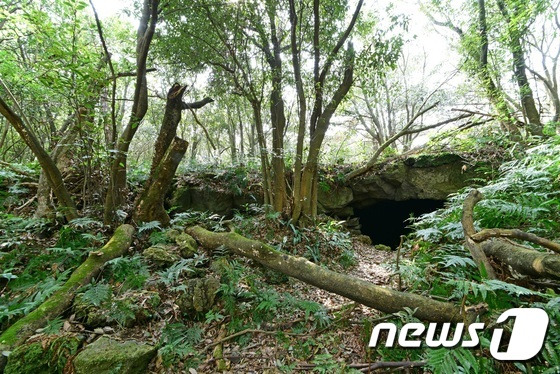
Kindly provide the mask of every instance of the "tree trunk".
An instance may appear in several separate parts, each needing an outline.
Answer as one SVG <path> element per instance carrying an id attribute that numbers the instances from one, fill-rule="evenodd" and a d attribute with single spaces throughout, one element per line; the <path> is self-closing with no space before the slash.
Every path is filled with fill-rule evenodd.
<path id="1" fill-rule="evenodd" d="M 172 184 L 173 178 L 179 164 L 183 158 L 188 146 L 188 142 L 180 138 L 175 137 L 172 142 L 163 158 L 155 170 L 151 178 L 151 182 L 144 190 L 137 202 L 133 218 L 137 223 L 142 222 L 158 221 L 164 226 L 168 226 L 170 219 L 164 208 L 164 200 L 166 192 Z"/>
<path id="2" fill-rule="evenodd" d="M 524 113 L 528 121 L 528 130 L 532 135 L 543 136 L 543 127 L 540 119 L 540 115 L 536 107 L 535 101 L 526 74 L 526 65 L 523 47 L 521 42 L 522 36 L 522 32 L 518 24 L 519 21 L 511 19 L 509 12 L 503 0 L 498 0 L 497 4 L 508 26 L 507 34 L 508 33 L 510 49 L 513 59 L 513 69 L 515 78 L 519 88 L 519 93 Z"/>
<path id="3" fill-rule="evenodd" d="M 486 14 L 485 0 L 478 0 L 478 27 L 480 36 L 478 73 L 482 84 L 487 93 L 489 99 L 499 116 L 498 119 L 503 129 L 514 135 L 518 135 L 519 131 L 514 124 L 515 118 L 508 105 L 503 93 L 494 82 L 489 71 L 488 58 L 488 51 L 489 47 Z M 462 39 L 465 36 L 461 34 Z"/>
<path id="4" fill-rule="evenodd" d="M 260 152 L 261 165 L 261 169 L 263 177 L 263 192 L 265 205 L 273 205 L 272 185 L 270 173 L 270 168 L 266 143 L 266 139 L 264 135 L 260 102 L 256 101 L 251 101 L 253 111 L 255 127 L 257 135 L 257 139 Z"/>
<path id="5" fill-rule="evenodd" d="M 77 210 L 73 200 L 64 183 L 60 171 L 53 160 L 41 145 L 31 130 L 27 128 L 22 119 L 11 110 L 4 101 L 0 97 L 0 113 L 9 121 L 38 160 L 53 191 L 58 200 L 58 204 L 60 209 L 68 221 L 78 218 Z"/>
<path id="6" fill-rule="evenodd" d="M 62 173 L 64 170 L 62 163 L 60 161 L 61 159 L 69 148 L 69 143 L 72 142 L 76 134 L 75 130 L 78 122 L 77 116 L 81 113 L 73 113 L 65 121 L 61 129 L 62 137 L 56 144 L 52 150 L 50 156 L 57 167 Z M 44 171 L 41 171 L 37 189 L 37 208 L 34 214 L 34 218 L 51 218 L 53 213 L 51 207 L 51 189 Z M 87 109 L 79 109 L 83 111 Z"/>
<path id="7" fill-rule="evenodd" d="M 106 197 L 104 211 L 104 220 L 106 224 L 111 223 L 115 217 L 116 210 L 122 209 L 127 195 L 127 165 L 127 156 L 130 144 L 138 128 L 148 109 L 148 97 L 146 75 L 146 63 L 149 49 L 154 34 L 159 12 L 159 0 L 144 0 L 142 14 L 137 34 L 136 57 L 136 81 L 131 114 L 128 123 L 116 144 L 116 147 L 111 165 L 109 186 Z"/>
<path id="8" fill-rule="evenodd" d="M 105 246 L 98 251 L 94 251 L 90 252 L 88 258 L 73 272 L 68 280 L 54 293 L 49 298 L 33 311 L 13 324 L 0 335 L 0 351 L 10 351 L 16 346 L 22 343 L 29 337 L 34 334 L 37 329 L 43 327 L 48 321 L 53 319 L 65 312 L 71 304 L 77 290 L 90 282 L 92 278 L 96 276 L 107 261 L 123 255 L 129 249 L 135 229 L 130 225 L 122 225 L 115 230 L 111 239 L 107 242 Z M 0 355 L 0 373 L 5 365 L 5 356 Z"/>
<path id="9" fill-rule="evenodd" d="M 276 250 L 272 247 L 257 241 L 248 239 L 235 233 L 214 233 L 199 227 L 192 227 L 185 230 L 206 248 L 213 250 L 223 245 L 234 253 L 251 259 L 265 266 L 320 288 L 337 294 L 386 313 L 392 313 L 401 311 L 405 308 L 417 309 L 414 315 L 419 319 L 437 322 L 461 322 L 465 319 L 459 307 L 452 304 L 433 300 L 429 298 L 409 293 L 400 292 L 373 284 L 355 277 L 334 272 L 300 257 L 296 257 Z"/>

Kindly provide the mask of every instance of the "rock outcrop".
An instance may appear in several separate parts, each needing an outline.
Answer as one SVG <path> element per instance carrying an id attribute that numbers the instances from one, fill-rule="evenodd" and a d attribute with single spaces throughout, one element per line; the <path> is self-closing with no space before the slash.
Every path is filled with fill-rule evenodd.
<path id="1" fill-rule="evenodd" d="M 373 205 L 377 202 L 383 200 L 403 201 L 413 199 L 445 200 L 451 194 L 466 186 L 477 174 L 472 166 L 468 165 L 460 155 L 449 153 L 442 153 L 433 155 L 418 155 L 384 164 L 364 175 L 343 183 L 321 183 L 318 192 L 319 211 L 343 218 L 354 216 L 354 208 L 362 208 Z M 178 212 L 189 210 L 207 211 L 229 217 L 234 209 L 241 209 L 246 203 L 262 203 L 262 192 L 256 188 L 231 191 L 216 187 L 215 183 L 206 184 L 190 182 L 175 189 L 171 203 Z"/>

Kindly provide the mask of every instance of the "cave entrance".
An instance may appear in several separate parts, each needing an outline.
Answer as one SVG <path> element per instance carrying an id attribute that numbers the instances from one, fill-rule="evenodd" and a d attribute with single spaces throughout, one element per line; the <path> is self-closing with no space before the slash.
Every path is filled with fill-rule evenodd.
<path id="1" fill-rule="evenodd" d="M 354 215 L 359 218 L 362 234 L 369 236 L 372 240 L 373 244 L 382 244 L 390 246 L 392 249 L 396 249 L 400 242 L 400 236 L 410 233 L 410 229 L 406 227 L 411 223 L 406 221 L 411 216 L 418 217 L 423 214 L 432 212 L 444 206 L 444 201 L 440 200 L 416 199 L 401 201 L 384 200 L 376 203 L 365 208 L 358 209 L 354 208 Z"/>

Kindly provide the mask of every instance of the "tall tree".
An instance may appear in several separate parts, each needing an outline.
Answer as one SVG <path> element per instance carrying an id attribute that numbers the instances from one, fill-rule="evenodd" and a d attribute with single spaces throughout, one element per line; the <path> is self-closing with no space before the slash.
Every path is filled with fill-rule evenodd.
<path id="1" fill-rule="evenodd" d="M 135 88 L 130 116 L 127 124 L 120 136 L 116 144 L 116 148 L 113 153 L 113 159 L 111 163 L 110 175 L 110 179 L 105 201 L 104 218 L 105 223 L 112 223 L 118 210 L 122 209 L 126 200 L 127 192 L 127 156 L 131 141 L 136 133 L 140 124 L 148 109 L 148 94 L 146 72 L 147 68 L 146 64 L 150 47 L 154 34 L 160 11 L 159 6 L 160 0 L 144 0 L 142 10 L 140 22 L 137 33 L 136 52 L 136 77 Z"/>

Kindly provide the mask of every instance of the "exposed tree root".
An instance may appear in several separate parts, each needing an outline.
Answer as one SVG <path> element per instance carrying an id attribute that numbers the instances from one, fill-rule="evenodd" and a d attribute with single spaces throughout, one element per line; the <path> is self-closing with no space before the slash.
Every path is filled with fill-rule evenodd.
<path id="1" fill-rule="evenodd" d="M 29 336 L 33 335 L 37 329 L 42 327 L 50 320 L 54 319 L 65 311 L 71 304 L 76 291 L 81 287 L 89 283 L 94 276 L 98 273 L 106 262 L 112 259 L 123 255 L 130 246 L 135 229 L 130 225 L 124 224 L 116 229 L 111 239 L 98 251 L 90 252 L 88 257 L 71 275 L 61 288 L 59 289 L 36 309 L 13 324 L 0 335 L 0 352 L 9 351 L 26 340 Z M 2 372 L 5 362 L 6 357 L 0 354 L 0 372 Z"/>
<path id="2" fill-rule="evenodd" d="M 420 319 L 437 322 L 462 322 L 465 318 L 460 308 L 450 303 L 437 301 L 415 294 L 400 292 L 387 288 L 375 285 L 361 279 L 332 271 L 317 265 L 303 258 L 289 255 L 278 251 L 270 246 L 254 240 L 248 239 L 234 232 L 224 233 L 214 233 L 197 226 L 190 228 L 186 231 L 205 247 L 211 250 L 224 246 L 236 254 L 250 258 L 269 268 L 276 270 L 310 284 L 345 297 L 372 308 L 388 313 L 392 313 L 404 310 L 406 308 L 416 309 L 415 316 Z"/>
<path id="3" fill-rule="evenodd" d="M 486 229 L 476 233 L 474 229 L 473 218 L 473 210 L 475 205 L 484 198 L 478 190 L 472 190 L 465 200 L 462 221 L 468 248 L 477 264 L 483 263 L 478 253 L 473 253 L 473 248 L 483 251 L 483 255 L 491 256 L 503 263 L 510 266 L 515 270 L 526 275 L 547 278 L 560 279 L 560 256 L 532 249 L 503 238 L 513 238 L 533 242 L 551 250 L 558 251 L 560 244 L 551 241 L 520 230 L 492 229 Z M 484 265 L 488 270 L 490 265 L 485 256 Z"/>

